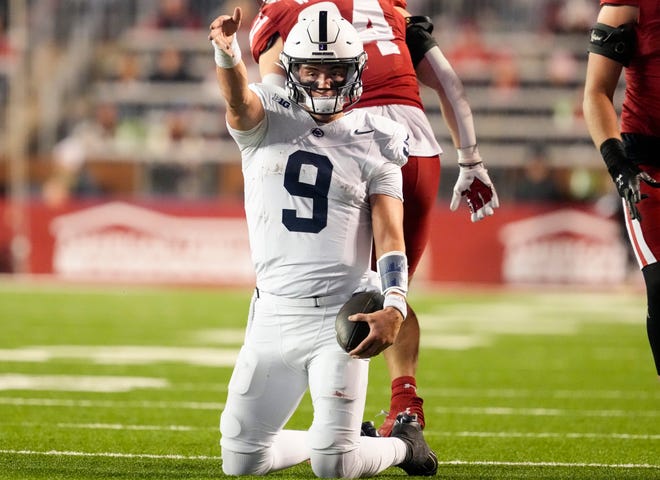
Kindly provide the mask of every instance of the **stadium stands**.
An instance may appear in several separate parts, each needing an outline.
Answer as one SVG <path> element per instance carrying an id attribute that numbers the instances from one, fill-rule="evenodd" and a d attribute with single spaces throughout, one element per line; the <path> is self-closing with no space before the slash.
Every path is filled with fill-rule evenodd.
<path id="1" fill-rule="evenodd" d="M 114 139 L 117 148 L 97 150 L 85 160 L 105 193 L 199 196 L 240 195 L 240 175 L 236 174 L 239 155 L 224 126 L 222 106 L 215 84 L 212 59 L 206 35 L 206 26 L 222 8 L 209 0 L 152 0 L 136 2 L 125 0 L 49 2 L 38 0 L 31 2 L 31 21 L 44 28 L 31 39 L 23 57 L 30 65 L 28 145 L 32 176 L 35 192 L 49 171 L 55 145 L 73 132 L 76 125 L 88 119 L 95 104 L 112 103 L 118 107 L 120 123 Z M 481 150 L 497 182 L 510 183 L 522 166 L 530 144 L 544 143 L 551 167 L 569 171 L 574 168 L 596 171 L 602 167 L 581 117 L 581 92 L 586 60 L 586 35 L 583 24 L 570 25 L 566 32 L 558 29 L 556 20 L 540 21 L 538 14 L 558 8 L 559 1 L 518 0 L 514 14 L 506 2 L 480 1 L 464 2 L 409 2 L 411 8 L 420 8 L 433 15 L 437 39 L 463 79 L 474 113 Z M 447 155 L 442 159 L 450 173 L 444 176 L 445 182 L 453 182 L 454 154 L 450 139 L 431 91 L 422 89 L 428 114 Z M 154 77 L 158 55 L 167 48 L 183 56 L 183 71 L 171 77 Z M 183 185 L 159 191 L 155 172 L 165 165 L 170 175 L 183 175 Z M 465 56 L 476 48 L 461 48 L 463 41 L 479 42 L 481 58 Z M 185 115 L 185 129 L 171 130 L 172 116 Z M 251 18 L 257 6 L 255 1 L 244 1 L 245 18 Z M 0 170 L 0 183 L 7 183 L 7 158 L 3 159 Z M 0 81 L 0 99 L 5 110 L 8 102 Z M 442 183 L 440 195 L 448 197 L 451 185 Z M 247 27 L 239 37 L 247 52 Z M 1 68 L 0 76 L 9 85 L 8 68 Z M 36 17 L 56 19 L 47 27 L 43 20 L 40 25 Z M 468 25 L 459 16 L 471 13 Z M 7 143 L 3 129 L 0 146 Z M 252 79 L 257 80 L 257 70 L 251 70 Z M 500 188 L 501 196 L 506 197 L 506 189 Z M 165 6 L 172 11 L 164 17 Z M 191 183 L 190 177 L 201 176 Z"/>

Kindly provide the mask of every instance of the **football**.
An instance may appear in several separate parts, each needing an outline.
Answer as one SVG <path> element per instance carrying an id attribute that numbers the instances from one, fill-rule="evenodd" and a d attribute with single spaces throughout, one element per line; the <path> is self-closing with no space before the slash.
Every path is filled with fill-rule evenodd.
<path id="1" fill-rule="evenodd" d="M 370 292 L 361 292 L 354 295 L 343 305 L 337 315 L 335 323 L 336 337 L 338 343 L 344 351 L 350 352 L 366 338 L 370 330 L 368 323 L 363 321 L 353 322 L 347 318 L 356 313 L 371 313 L 382 309 L 384 299 L 383 295 L 374 291 Z"/>

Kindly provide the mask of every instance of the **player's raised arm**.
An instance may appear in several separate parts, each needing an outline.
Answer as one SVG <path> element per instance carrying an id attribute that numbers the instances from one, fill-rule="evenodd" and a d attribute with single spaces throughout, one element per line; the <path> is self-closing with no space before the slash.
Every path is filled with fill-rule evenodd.
<path id="1" fill-rule="evenodd" d="M 232 15 L 220 15 L 211 23 L 209 37 L 215 50 L 215 56 L 217 80 L 227 108 L 226 115 L 227 121 L 230 126 L 238 130 L 250 130 L 263 120 L 265 113 L 263 107 L 256 94 L 248 88 L 247 69 L 241 58 L 241 51 L 236 38 L 236 33 L 241 24 L 242 14 L 241 8 L 236 7 Z"/>

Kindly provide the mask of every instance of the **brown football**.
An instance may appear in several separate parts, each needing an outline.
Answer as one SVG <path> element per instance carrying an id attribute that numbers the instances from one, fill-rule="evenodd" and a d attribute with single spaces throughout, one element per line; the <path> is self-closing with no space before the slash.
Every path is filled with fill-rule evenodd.
<path id="1" fill-rule="evenodd" d="M 354 322 L 347 319 L 355 313 L 370 313 L 383 309 L 384 296 L 378 292 L 372 291 L 370 292 L 361 292 L 354 295 L 343 305 L 337 315 L 335 323 L 336 335 L 337 341 L 344 351 L 350 352 L 366 338 L 369 333 L 370 328 L 367 322 L 361 321 Z"/>

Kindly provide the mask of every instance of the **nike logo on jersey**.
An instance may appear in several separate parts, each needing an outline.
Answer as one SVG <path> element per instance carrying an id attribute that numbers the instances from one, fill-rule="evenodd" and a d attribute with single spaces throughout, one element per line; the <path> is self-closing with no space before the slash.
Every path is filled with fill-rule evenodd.
<path id="1" fill-rule="evenodd" d="M 370 133 L 374 132 L 374 129 L 364 130 L 355 129 L 353 133 L 357 135 L 361 135 Z"/>

